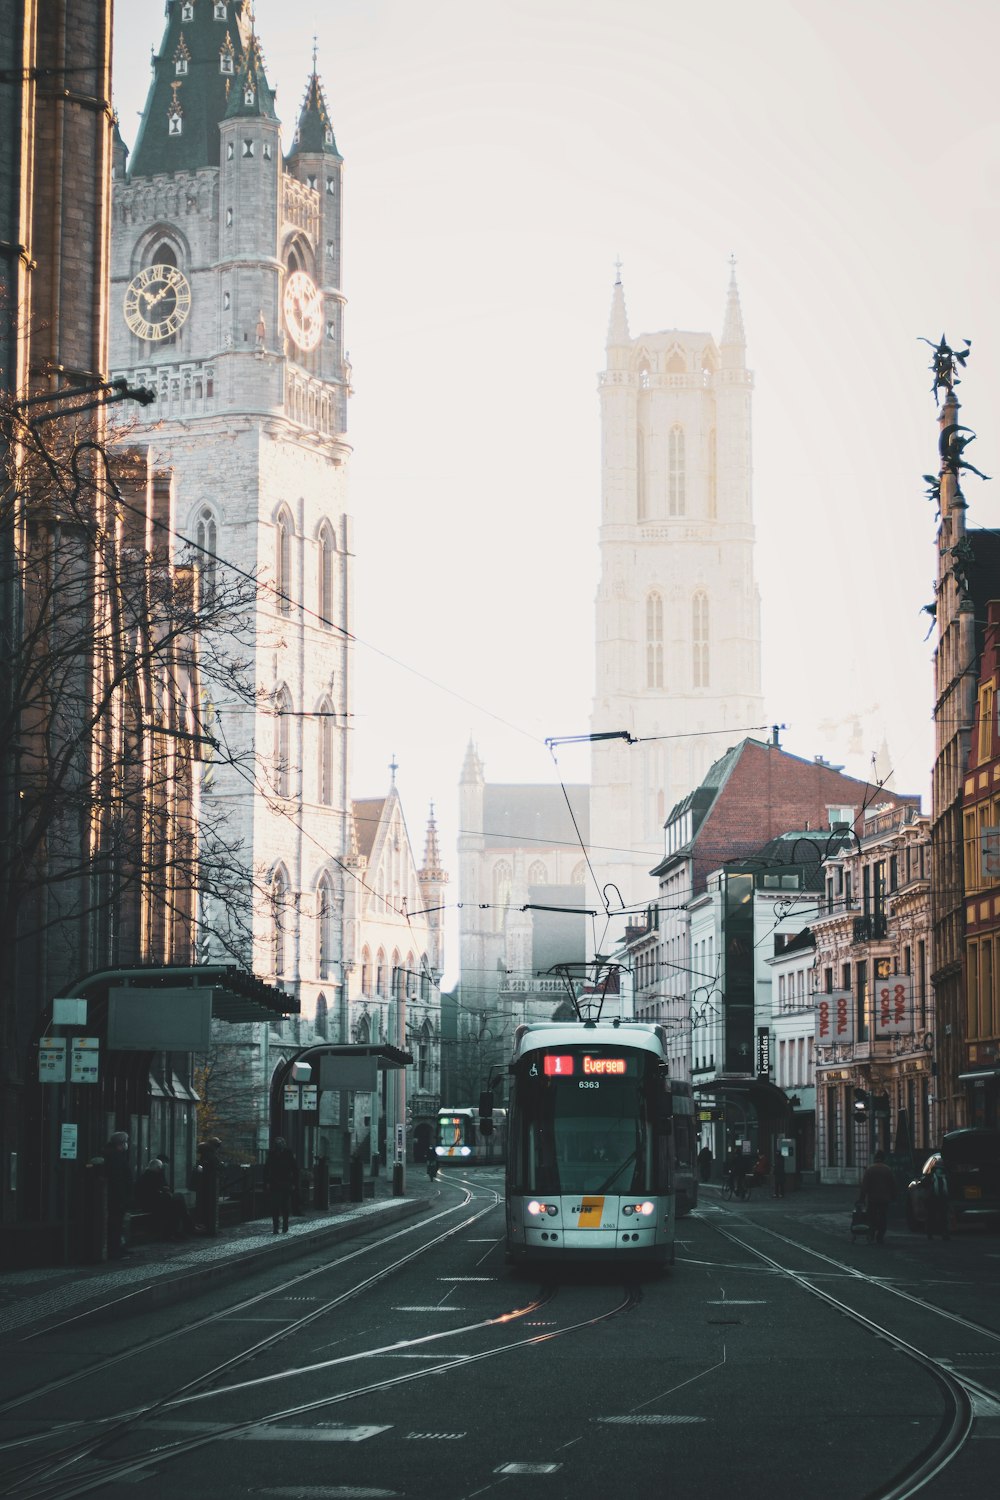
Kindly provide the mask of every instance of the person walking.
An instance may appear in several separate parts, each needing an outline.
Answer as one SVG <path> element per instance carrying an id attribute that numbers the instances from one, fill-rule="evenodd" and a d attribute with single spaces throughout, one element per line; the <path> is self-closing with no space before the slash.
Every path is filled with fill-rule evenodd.
<path id="1" fill-rule="evenodd" d="M 123 1233 L 124 1219 L 131 1194 L 133 1179 L 128 1153 L 129 1137 L 128 1132 L 118 1131 L 111 1135 L 104 1149 L 104 1172 L 107 1184 L 107 1246 L 109 1259 L 119 1259 L 125 1254 Z"/>
<path id="2" fill-rule="evenodd" d="M 707 1182 L 710 1180 L 712 1167 L 714 1158 L 710 1147 L 706 1143 L 699 1152 L 697 1159 L 701 1182 Z"/>
<path id="3" fill-rule="evenodd" d="M 896 1195 L 896 1185 L 890 1169 L 885 1162 L 884 1152 L 878 1149 L 874 1154 L 873 1160 L 863 1175 L 860 1187 L 860 1200 L 864 1205 L 869 1221 L 868 1242 L 882 1244 L 886 1235 L 888 1206 Z"/>
<path id="4" fill-rule="evenodd" d="M 948 1206 L 948 1186 L 947 1177 L 940 1157 L 930 1172 L 926 1176 L 924 1182 L 926 1225 L 926 1235 L 928 1240 L 932 1240 L 935 1234 L 940 1234 L 943 1240 L 949 1240 Z"/>
<path id="5" fill-rule="evenodd" d="M 264 1168 L 264 1181 L 269 1190 L 273 1229 L 274 1234 L 279 1233 L 279 1219 L 282 1233 L 287 1233 L 290 1207 L 294 1190 L 297 1184 L 298 1172 L 296 1159 L 283 1137 L 277 1137 L 272 1144 Z"/>
<path id="6" fill-rule="evenodd" d="M 192 1171 L 189 1185 L 195 1193 L 195 1223 L 206 1235 L 215 1236 L 218 1232 L 218 1207 L 221 1140 L 217 1137 L 210 1137 L 198 1143 L 196 1164 Z"/>

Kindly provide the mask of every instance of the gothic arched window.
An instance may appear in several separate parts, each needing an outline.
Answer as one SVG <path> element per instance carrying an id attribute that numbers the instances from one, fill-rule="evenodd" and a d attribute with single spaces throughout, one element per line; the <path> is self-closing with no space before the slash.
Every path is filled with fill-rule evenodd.
<path id="1" fill-rule="evenodd" d="M 366 947 L 362 951 L 361 970 L 361 985 L 362 995 L 367 998 L 370 994 L 370 989 L 372 974 L 372 967 L 370 950 Z"/>
<path id="2" fill-rule="evenodd" d="M 708 479 L 707 512 L 709 519 L 717 519 L 718 505 L 717 486 L 718 482 L 717 469 L 717 452 L 716 431 L 713 427 L 708 434 Z"/>
<path id="3" fill-rule="evenodd" d="M 293 526 L 292 519 L 287 509 L 283 508 L 278 515 L 276 522 L 275 555 L 275 584 L 278 608 L 282 613 L 287 613 L 291 606 L 291 557 Z"/>
<path id="4" fill-rule="evenodd" d="M 334 799 L 335 762 L 335 733 L 336 725 L 333 706 L 329 698 L 325 697 L 320 704 L 318 712 L 318 733 L 319 745 L 318 768 L 318 801 L 325 806 L 332 806 Z"/>
<path id="5" fill-rule="evenodd" d="M 529 886 L 538 886 L 548 884 L 548 875 L 546 867 L 542 861 L 535 861 L 528 870 L 528 882 Z"/>
<path id="6" fill-rule="evenodd" d="M 678 424 L 671 428 L 668 441 L 668 510 L 670 516 L 683 516 L 685 512 L 686 473 L 685 468 L 685 435 L 683 427 Z"/>
<path id="7" fill-rule="evenodd" d="M 694 688 L 707 688 L 709 684 L 709 603 L 707 594 L 699 592 L 694 595 L 692 603 L 692 649 L 693 653 L 692 672 L 692 680 Z"/>
<path id="8" fill-rule="evenodd" d="M 319 882 L 316 899 L 318 974 L 321 979 L 331 979 L 334 963 L 334 895 L 332 882 L 329 874 L 324 873 Z"/>
<path id="9" fill-rule="evenodd" d="M 386 959 L 384 949 L 379 949 L 376 962 L 376 995 L 383 996 L 387 995 L 386 984 Z"/>
<path id="10" fill-rule="evenodd" d="M 211 605 L 214 600 L 216 590 L 218 558 L 217 551 L 218 536 L 216 519 L 211 508 L 206 506 L 199 512 L 196 522 L 196 541 L 198 552 L 195 564 L 200 576 L 202 601 L 207 605 Z"/>
<path id="11" fill-rule="evenodd" d="M 429 1090 L 431 1086 L 431 1045 L 433 1037 L 432 1028 L 429 1021 L 425 1019 L 418 1034 L 418 1052 L 417 1061 L 418 1075 L 417 1082 L 420 1089 Z"/>
<path id="12" fill-rule="evenodd" d="M 647 437 L 643 429 L 639 426 L 636 433 L 636 483 L 637 519 L 641 521 L 647 518 Z"/>
<path id="13" fill-rule="evenodd" d="M 663 603 L 661 595 L 654 591 L 647 596 L 646 603 L 646 687 L 652 689 L 660 689 L 664 688 Z"/>
<path id="14" fill-rule="evenodd" d="M 285 975 L 287 956 L 287 920 L 289 904 L 290 888 L 287 873 L 280 864 L 273 876 L 271 886 L 271 895 L 273 919 L 272 936 L 273 973 L 279 977 Z"/>
<path id="15" fill-rule="evenodd" d="M 282 686 L 274 697 L 274 781 L 276 794 L 280 797 L 288 797 L 291 793 L 291 760 L 290 755 L 293 706 L 290 694 L 287 687 Z"/>
<path id="16" fill-rule="evenodd" d="M 324 521 L 320 528 L 318 539 L 318 593 L 320 624 L 327 628 L 333 628 L 334 622 L 337 547 L 332 529 L 328 522 Z"/>
<path id="17" fill-rule="evenodd" d="M 493 870 L 493 899 L 496 909 L 494 913 L 494 926 L 496 931 L 502 931 L 505 923 L 505 910 L 510 898 L 512 882 L 512 872 L 510 864 L 505 861 L 499 861 Z"/>

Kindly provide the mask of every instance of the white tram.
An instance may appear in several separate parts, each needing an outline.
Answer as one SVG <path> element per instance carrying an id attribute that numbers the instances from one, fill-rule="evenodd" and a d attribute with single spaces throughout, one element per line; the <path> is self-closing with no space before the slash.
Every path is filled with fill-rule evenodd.
<path id="1" fill-rule="evenodd" d="M 672 1099 L 667 1070 L 666 1036 L 662 1026 L 625 1021 L 582 1020 L 519 1026 L 515 1035 L 507 1125 L 506 1244 L 510 1261 L 618 1257 L 672 1264 L 674 1252 Z"/>

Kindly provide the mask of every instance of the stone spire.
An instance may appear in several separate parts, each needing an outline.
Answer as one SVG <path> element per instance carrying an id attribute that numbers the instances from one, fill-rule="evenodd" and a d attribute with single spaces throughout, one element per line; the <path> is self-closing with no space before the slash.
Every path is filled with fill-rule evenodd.
<path id="1" fill-rule="evenodd" d="M 731 272 L 727 295 L 723 328 L 720 346 L 724 367 L 742 366 L 745 362 L 745 351 L 746 341 L 739 292 L 736 280 L 736 264 L 735 257 L 730 257 Z"/>
<path id="2" fill-rule="evenodd" d="M 226 115 L 235 81 L 246 65 L 248 50 L 255 47 L 250 0 L 168 0 L 165 32 L 158 52 L 152 54 L 153 76 L 130 164 L 129 179 L 218 165 L 220 160 L 219 124 Z"/>
<path id="3" fill-rule="evenodd" d="M 299 154 L 314 154 L 331 156 L 341 159 L 337 147 L 332 123 L 322 86 L 316 68 L 316 51 L 314 47 L 312 73 L 307 86 L 288 160 Z"/>
<path id="4" fill-rule="evenodd" d="M 623 286 L 621 278 L 622 264 L 619 260 L 616 264 L 616 280 L 614 286 L 606 344 L 608 348 L 630 344 L 630 338 Z"/>
<path id="5" fill-rule="evenodd" d="M 448 878 L 442 865 L 439 847 L 437 826 L 434 811 L 434 804 L 431 802 L 426 833 L 423 863 L 418 873 L 418 877 L 422 885 L 428 882 L 444 883 Z"/>

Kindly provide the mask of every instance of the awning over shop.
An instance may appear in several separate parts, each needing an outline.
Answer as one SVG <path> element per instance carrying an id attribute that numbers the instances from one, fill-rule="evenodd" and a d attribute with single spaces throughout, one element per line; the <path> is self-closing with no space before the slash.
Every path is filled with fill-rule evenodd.
<path id="1" fill-rule="evenodd" d="M 717 1078 L 693 1084 L 693 1092 L 698 1095 L 739 1098 L 750 1104 L 759 1120 L 783 1120 L 793 1112 L 788 1096 L 783 1090 L 764 1078 Z"/>

